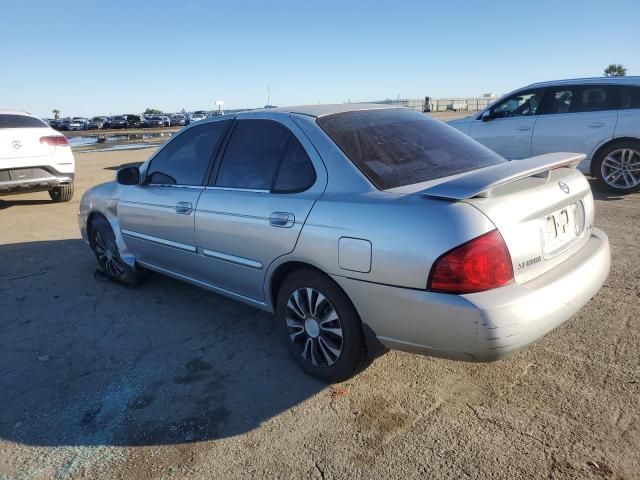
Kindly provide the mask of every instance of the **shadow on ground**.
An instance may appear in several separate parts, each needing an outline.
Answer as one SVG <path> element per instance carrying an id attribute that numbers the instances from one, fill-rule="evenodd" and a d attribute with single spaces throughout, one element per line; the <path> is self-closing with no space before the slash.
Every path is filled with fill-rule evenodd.
<path id="1" fill-rule="evenodd" d="M 323 388 L 322 384 L 303 374 L 288 356 L 272 315 L 156 274 L 136 290 L 118 285 L 95 275 L 95 261 L 91 253 L 81 240 L 66 240 L 0 245 L 0 438 L 31 445 L 62 446 L 173 444 L 228 437 L 253 429 L 270 418 L 302 402 Z"/>
<path id="2" fill-rule="evenodd" d="M 4 210 L 13 206 L 22 206 L 39 205 L 54 204 L 50 198 L 47 192 L 39 192 L 40 195 L 44 195 L 42 199 L 15 200 L 7 200 L 0 198 L 0 210 Z"/>
<path id="3" fill-rule="evenodd" d="M 593 195 L 596 200 L 611 201 L 623 200 L 627 195 L 631 195 L 634 193 L 620 193 L 609 190 L 600 184 L 596 179 L 592 178 L 588 178 Z"/>

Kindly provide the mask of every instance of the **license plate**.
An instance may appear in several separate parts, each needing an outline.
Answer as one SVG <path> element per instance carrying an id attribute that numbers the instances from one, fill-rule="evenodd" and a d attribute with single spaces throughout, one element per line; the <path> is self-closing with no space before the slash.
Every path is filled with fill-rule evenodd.
<path id="1" fill-rule="evenodd" d="M 579 204 L 571 204 L 547 215 L 544 219 L 543 223 L 544 237 L 544 253 L 548 255 L 556 253 L 569 245 L 580 236 L 584 227 L 583 214 Z"/>

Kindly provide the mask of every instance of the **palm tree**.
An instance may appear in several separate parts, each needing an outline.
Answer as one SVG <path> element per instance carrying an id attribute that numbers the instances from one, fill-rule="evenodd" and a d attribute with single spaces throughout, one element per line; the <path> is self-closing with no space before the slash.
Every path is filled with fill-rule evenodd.
<path id="1" fill-rule="evenodd" d="M 619 64 L 610 64 L 604 71 L 604 76 L 608 77 L 619 76 L 625 76 L 626 74 L 626 69 L 623 65 Z"/>
<path id="2" fill-rule="evenodd" d="M 53 109 L 52 112 L 54 116 L 54 119 L 57 120 L 59 119 L 60 111 L 57 109 Z"/>

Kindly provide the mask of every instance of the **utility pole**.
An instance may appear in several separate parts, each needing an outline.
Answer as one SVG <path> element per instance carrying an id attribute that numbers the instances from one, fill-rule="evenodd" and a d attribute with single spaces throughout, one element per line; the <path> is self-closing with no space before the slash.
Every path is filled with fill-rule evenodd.
<path id="1" fill-rule="evenodd" d="M 267 87 L 267 105 L 269 106 L 271 105 L 270 98 L 270 84 L 268 84 Z"/>

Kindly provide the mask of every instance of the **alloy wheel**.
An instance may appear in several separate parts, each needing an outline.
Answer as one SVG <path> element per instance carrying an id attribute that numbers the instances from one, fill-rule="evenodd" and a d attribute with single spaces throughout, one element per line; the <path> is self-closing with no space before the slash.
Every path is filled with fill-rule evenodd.
<path id="1" fill-rule="evenodd" d="M 117 252 L 108 246 L 108 243 L 104 241 L 99 230 L 95 236 L 95 250 L 99 261 L 103 266 L 108 274 L 114 277 L 119 277 L 124 271 L 124 269 L 120 262 Z"/>
<path id="2" fill-rule="evenodd" d="M 602 162 L 601 167 L 602 178 L 608 185 L 617 189 L 629 189 L 640 185 L 640 152 L 633 149 L 625 148 L 616 150 L 607 155 Z"/>
<path id="3" fill-rule="evenodd" d="M 286 324 L 290 340 L 297 348 L 298 353 L 306 361 L 311 363 L 315 367 L 331 367 L 340 357 L 344 345 L 342 324 L 335 308 L 327 298 L 316 289 L 306 287 L 297 289 L 291 294 L 287 303 L 286 316 Z"/>

